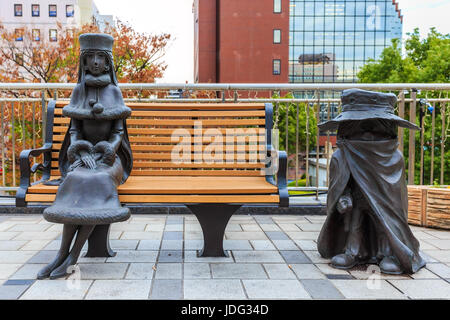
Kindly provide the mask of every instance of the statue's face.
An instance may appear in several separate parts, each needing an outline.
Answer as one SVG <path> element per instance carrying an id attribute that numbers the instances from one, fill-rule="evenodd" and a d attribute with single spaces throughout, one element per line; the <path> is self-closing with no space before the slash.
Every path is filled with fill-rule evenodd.
<path id="1" fill-rule="evenodd" d="M 392 139 L 396 138 L 397 125 L 393 122 L 388 120 L 378 119 L 370 119 L 372 120 L 349 121 L 344 122 L 339 125 L 338 132 L 338 136 L 346 139 L 353 140 L 360 140 L 371 141 Z"/>
<path id="2" fill-rule="evenodd" d="M 96 76 L 100 75 L 104 73 L 106 69 L 107 59 L 104 53 L 102 52 L 92 52 L 86 54 L 86 65 L 88 70 L 92 75 Z"/>

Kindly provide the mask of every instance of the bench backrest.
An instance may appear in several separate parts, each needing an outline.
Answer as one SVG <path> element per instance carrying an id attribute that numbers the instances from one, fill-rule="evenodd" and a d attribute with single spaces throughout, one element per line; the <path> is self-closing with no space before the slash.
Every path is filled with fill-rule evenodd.
<path id="1" fill-rule="evenodd" d="M 134 159 L 132 175 L 217 176 L 260 176 L 264 174 L 266 151 L 266 143 L 270 143 L 270 131 L 272 127 L 272 105 L 263 103 L 255 104 L 240 103 L 232 104 L 228 103 L 216 104 L 184 103 L 126 103 L 132 110 L 132 115 L 127 121 L 128 132 Z M 57 100 L 54 115 L 52 162 L 51 176 L 59 176 L 58 161 L 58 156 L 70 119 L 62 116 L 62 108 L 69 102 Z"/>

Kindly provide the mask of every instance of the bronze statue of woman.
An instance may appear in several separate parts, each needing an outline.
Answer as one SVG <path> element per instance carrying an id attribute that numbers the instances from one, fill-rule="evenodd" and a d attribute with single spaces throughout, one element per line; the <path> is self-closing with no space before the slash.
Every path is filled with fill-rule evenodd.
<path id="1" fill-rule="evenodd" d="M 118 196 L 117 187 L 126 181 L 132 169 L 132 155 L 126 127 L 126 118 L 130 116 L 132 110 L 125 105 L 115 76 L 112 52 L 113 38 L 106 34 L 84 34 L 79 37 L 81 52 L 79 66 L 78 82 L 72 93 L 70 102 L 63 110 L 63 115 L 72 118 L 59 155 L 59 168 L 61 172 L 61 179 L 49 183 L 59 185 L 54 204 L 44 210 L 44 217 L 47 221 L 64 224 L 61 245 L 55 259 L 38 273 L 38 280 L 48 277 L 52 279 L 66 276 L 68 267 L 76 264 L 83 246 L 89 238 L 89 251 L 96 251 L 95 246 L 103 246 L 107 251 L 104 255 L 111 255 L 108 243 L 95 243 L 108 241 L 107 237 L 110 223 L 128 220 L 130 214 L 129 209 L 121 206 Z M 70 245 L 75 237 L 74 245 Z"/>

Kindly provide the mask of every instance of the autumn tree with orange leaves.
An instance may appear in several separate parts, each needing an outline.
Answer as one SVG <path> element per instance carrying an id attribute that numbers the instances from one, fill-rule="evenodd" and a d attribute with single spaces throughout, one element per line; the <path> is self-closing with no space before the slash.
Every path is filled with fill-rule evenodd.
<path id="1" fill-rule="evenodd" d="M 22 41 L 16 41 L 16 35 L 14 31 L 8 31 L 0 22 L 0 82 L 33 82 L 42 83 L 77 82 L 79 58 L 80 54 L 79 35 L 85 33 L 99 33 L 98 27 L 92 24 L 84 25 L 78 29 L 64 29 L 61 25 L 57 25 L 57 42 L 52 42 L 42 38 L 38 41 L 33 41 L 32 30 L 22 29 Z M 135 31 L 130 25 L 118 21 L 116 26 L 110 27 L 104 32 L 113 35 L 114 41 L 113 53 L 115 69 L 118 81 L 124 83 L 151 83 L 162 76 L 167 66 L 163 60 L 166 46 L 170 40 L 170 34 L 151 35 Z M 2 153 L 2 165 L 5 171 L 1 175 L 1 179 L 5 185 L 17 185 L 19 172 L 18 167 L 19 152 L 24 149 L 42 145 L 42 114 L 40 110 L 40 105 L 35 102 L 25 102 L 19 103 L 7 102 L 0 105 L 3 118 L 2 132 L 0 132 Z M 7 98 L 29 97 L 39 98 L 42 93 L 35 91 L 25 91 L 2 91 L 0 96 Z M 67 91 L 58 91 L 58 97 L 68 98 L 71 93 Z M 54 92 L 49 90 L 46 93 L 47 97 L 53 97 Z M 137 92 L 127 91 L 127 95 L 136 95 Z"/>

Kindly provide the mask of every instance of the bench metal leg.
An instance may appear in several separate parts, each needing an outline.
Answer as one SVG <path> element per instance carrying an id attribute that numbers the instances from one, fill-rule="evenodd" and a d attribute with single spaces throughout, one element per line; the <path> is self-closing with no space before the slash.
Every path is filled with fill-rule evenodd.
<path id="1" fill-rule="evenodd" d="M 186 205 L 194 214 L 197 218 L 202 228 L 204 241 L 203 249 L 197 255 L 201 257 L 226 257 L 228 256 L 223 248 L 223 243 L 224 233 L 228 222 L 231 217 L 242 205 L 216 204 L 200 204 L 196 205 Z"/>
<path id="2" fill-rule="evenodd" d="M 88 250 L 85 257 L 113 257 L 117 254 L 111 248 L 109 242 L 109 236 L 110 224 L 106 225 L 96 225 L 95 228 L 91 234 L 88 239 Z"/>

